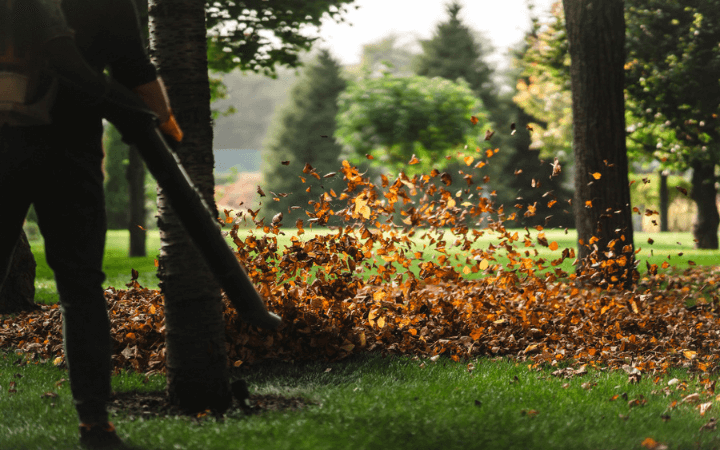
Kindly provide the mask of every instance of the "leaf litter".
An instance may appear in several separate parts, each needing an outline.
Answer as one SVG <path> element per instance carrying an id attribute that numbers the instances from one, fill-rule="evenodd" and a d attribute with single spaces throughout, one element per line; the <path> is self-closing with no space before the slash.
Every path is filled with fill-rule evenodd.
<path id="1" fill-rule="evenodd" d="M 265 331 L 242 323 L 226 298 L 224 313 L 229 363 L 236 367 L 267 359 L 291 361 L 314 360 L 338 360 L 364 351 L 435 358 L 443 355 L 458 361 L 483 355 L 506 356 L 534 367 L 571 363 L 579 369 L 566 368 L 559 375 L 569 377 L 585 373 L 587 367 L 632 368 L 637 382 L 641 373 L 663 373 L 670 367 L 681 367 L 703 373 L 715 373 L 720 353 L 720 322 L 717 286 L 720 282 L 720 268 L 692 265 L 685 269 L 647 264 L 647 271 L 640 276 L 633 254 L 629 254 L 621 236 L 600 250 L 592 239 L 588 246 L 594 249 L 587 261 L 576 261 L 574 248 L 560 248 L 557 242 L 548 242 L 542 226 L 520 232 L 505 227 L 518 218 L 535 215 L 535 206 L 508 214 L 502 206 L 496 207 L 482 187 L 489 179 L 460 171 L 460 186 L 452 188 L 452 176 L 435 170 L 425 175 L 400 174 L 393 180 L 382 174 L 377 186 L 345 160 L 340 171 L 346 184 L 344 192 L 324 191 L 306 212 L 307 220 L 298 220 L 288 246 L 278 250 L 278 235 L 285 234 L 280 213 L 267 225 L 258 210 L 224 211 L 238 257 L 266 300 L 268 309 L 284 318 L 279 330 Z M 138 285 L 135 272 L 127 290 L 108 287 L 106 293 L 114 346 L 113 361 L 116 372 L 124 369 L 150 374 L 165 372 L 164 309 L 162 293 Z M 64 365 L 61 312 L 57 304 L 37 311 L 1 318 L 0 348 L 10 348 L 43 361 Z M 579 269 L 568 275 L 560 265 L 568 259 Z M 623 289 L 623 276 L 633 277 L 633 288 Z M 302 172 L 323 179 L 308 163 Z M 305 227 L 322 227 L 323 233 L 306 233 Z M 473 167 L 478 170 L 488 163 L 481 161 Z M 542 255 L 536 250 L 540 246 L 548 248 Z M 241 232 L 250 223 L 253 230 Z"/>

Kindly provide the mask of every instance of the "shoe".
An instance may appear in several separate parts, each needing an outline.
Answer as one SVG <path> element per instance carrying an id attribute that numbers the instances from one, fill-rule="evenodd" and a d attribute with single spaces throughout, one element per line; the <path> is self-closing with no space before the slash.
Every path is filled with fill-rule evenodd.
<path id="1" fill-rule="evenodd" d="M 80 442 L 82 446 L 88 449 L 126 449 L 122 441 L 116 433 L 114 425 L 110 422 L 105 423 L 87 424 L 80 424 Z"/>

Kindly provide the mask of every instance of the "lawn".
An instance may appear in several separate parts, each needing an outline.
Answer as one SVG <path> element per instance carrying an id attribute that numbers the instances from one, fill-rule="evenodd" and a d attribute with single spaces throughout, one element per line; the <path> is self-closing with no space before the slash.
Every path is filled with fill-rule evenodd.
<path id="1" fill-rule="evenodd" d="M 221 419 L 147 415 L 115 412 L 112 419 L 128 442 L 142 449 L 394 449 L 639 449 L 648 438 L 674 449 L 720 448 L 720 438 L 715 430 L 701 430 L 717 412 L 711 410 L 702 417 L 694 402 L 681 402 L 691 392 L 704 389 L 697 377 L 678 370 L 658 378 L 647 376 L 631 384 L 626 373 L 595 370 L 568 379 L 552 374 L 555 369 L 531 370 L 524 364 L 486 358 L 462 362 L 369 355 L 338 363 L 282 364 L 262 364 L 243 371 L 256 400 L 277 395 L 303 398 L 308 405 L 296 410 L 265 411 L 248 416 L 236 408 Z M 5 412 L 0 428 L 0 449 L 77 449 L 75 416 L 65 372 L 48 364 L 18 366 L 13 355 L 0 356 L 0 410 Z M 113 378 L 114 391 L 157 391 L 163 388 L 164 378 L 156 375 L 145 382 L 142 375 L 126 374 Z M 711 394 L 701 393 L 702 401 L 713 401 Z M 12 381 L 15 392 L 7 393 Z"/>
<path id="2" fill-rule="evenodd" d="M 365 353 L 338 362 L 268 363 L 241 366 L 235 374 L 249 381 L 256 414 L 246 415 L 236 407 L 223 418 L 163 416 L 115 410 L 112 419 L 128 442 L 144 449 L 333 449 L 337 448 L 360 449 L 513 449 L 540 448 L 565 449 L 720 448 L 720 438 L 714 429 L 720 398 L 715 396 L 716 369 L 707 373 L 674 369 L 657 374 L 647 371 L 638 377 L 621 370 L 610 371 L 602 367 L 580 367 L 563 361 L 539 366 L 505 358 L 481 357 L 456 362 L 444 357 L 383 356 L 377 353 Z M 77 449 L 77 424 L 65 371 L 48 363 L 27 362 L 13 353 L 0 353 L 0 407 L 5 417 L 0 425 L 0 449 Z M 131 267 L 140 272 L 140 284 L 153 288 L 157 286 L 154 261 L 159 243 L 156 233 L 150 232 L 147 258 L 126 258 L 127 233 L 111 231 L 108 237 L 105 265 L 109 286 L 120 288 L 129 281 Z M 701 264 L 717 264 L 720 252 L 694 250 L 689 233 L 636 235 L 636 242 L 644 248 L 638 256 L 654 265 L 666 260 L 682 269 L 689 260 Z M 123 373 L 112 378 L 115 392 L 163 391 L 165 376 Z M 38 263 L 38 295 L 49 303 L 57 301 L 50 272 L 44 264 L 41 241 L 32 242 Z M 300 398 L 306 407 L 275 410 L 267 406 L 277 394 L 286 399 Z M 559 248 L 574 247 L 574 236 L 560 231 L 546 231 L 547 240 L 558 242 Z M 289 235 L 278 237 L 279 250 L 290 244 Z M 494 240 L 485 236 L 476 245 L 485 246 Z M 548 248 L 538 247 L 540 256 L 553 254 Z"/>

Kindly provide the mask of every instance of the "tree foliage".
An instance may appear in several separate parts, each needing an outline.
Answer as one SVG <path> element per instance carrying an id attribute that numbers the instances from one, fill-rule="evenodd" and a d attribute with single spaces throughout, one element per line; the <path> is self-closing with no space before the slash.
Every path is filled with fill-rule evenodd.
<path id="1" fill-rule="evenodd" d="M 422 54 L 418 56 L 415 62 L 415 73 L 429 78 L 440 77 L 454 81 L 461 77 L 466 81 L 471 89 L 482 101 L 484 106 L 492 111 L 497 105 L 497 91 L 492 79 L 493 71 L 485 59 L 489 53 L 489 46 L 478 42 L 472 29 L 461 21 L 459 16 L 463 6 L 457 1 L 452 1 L 446 7 L 449 18 L 438 24 L 432 38 L 420 42 L 423 50 Z"/>
<path id="2" fill-rule="evenodd" d="M 373 163 L 394 170 L 407 170 L 408 162 L 412 165 L 422 163 L 416 168 L 443 167 L 447 164 L 445 157 L 467 144 L 475 146 L 474 140 L 488 123 L 486 110 L 463 79 L 457 83 L 437 77 L 432 79 L 420 76 L 398 77 L 385 73 L 377 78 L 365 78 L 350 84 L 347 90 L 340 96 L 337 137 L 345 147 L 347 156 L 356 162 L 362 161 L 369 155 L 374 159 Z"/>
<path id="3" fill-rule="evenodd" d="M 333 179 L 321 179 L 321 176 L 338 169 L 341 148 L 333 136 L 336 128 L 337 100 L 347 83 L 341 76 L 341 67 L 328 51 L 322 50 L 315 61 L 306 67 L 292 89 L 288 103 L 275 117 L 274 126 L 270 131 L 262 152 L 263 162 L 263 195 L 267 195 L 263 200 L 265 217 L 269 220 L 279 213 L 283 214 L 286 223 L 294 224 L 297 219 L 307 219 L 305 212 L 309 201 L 318 197 L 322 192 L 319 188 L 311 189 L 314 183 L 330 188 L 335 184 Z M 307 168 L 301 177 L 291 171 L 298 168 Z"/>
<path id="4" fill-rule="evenodd" d="M 670 131 L 669 136 L 658 136 L 655 157 L 677 169 L 686 170 L 697 160 L 714 165 L 720 163 L 720 123 L 718 119 L 720 92 L 720 14 L 720 1 L 671 2 L 658 0 L 644 1 L 628 0 L 626 88 L 632 102 L 628 103 L 638 120 L 636 128 L 659 126 L 662 131 Z"/>
<path id="5" fill-rule="evenodd" d="M 311 1 L 293 0 L 256 0 L 224 1 L 207 3 L 208 55 L 208 64 L 210 69 L 217 72 L 229 72 L 235 68 L 275 76 L 277 66 L 297 67 L 300 63 L 299 56 L 301 52 L 309 50 L 318 37 L 313 35 L 307 28 L 320 26 L 323 18 L 329 17 L 338 22 L 344 21 L 343 15 L 348 9 L 353 0 L 315 0 Z"/>

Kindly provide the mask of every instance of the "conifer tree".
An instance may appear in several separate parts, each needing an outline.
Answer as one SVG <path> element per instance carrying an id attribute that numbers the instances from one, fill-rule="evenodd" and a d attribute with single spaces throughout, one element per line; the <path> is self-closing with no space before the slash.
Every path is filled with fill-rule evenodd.
<path id="1" fill-rule="evenodd" d="M 328 192 L 337 185 L 339 177 L 323 177 L 328 173 L 338 171 L 341 147 L 333 137 L 336 128 L 337 102 L 338 96 L 346 88 L 346 82 L 341 76 L 341 69 L 338 63 L 327 50 L 322 50 L 314 62 L 306 67 L 291 91 L 288 103 L 277 114 L 262 151 L 263 163 L 262 173 L 263 187 L 261 217 L 265 217 L 266 225 L 279 213 L 283 214 L 282 224 L 293 227 L 297 220 L 302 218 L 306 224 L 310 216 L 305 211 L 314 212 L 314 207 L 307 202 L 317 201 L 324 191 Z"/>
<path id="2" fill-rule="evenodd" d="M 421 41 L 423 52 L 415 61 L 415 74 L 431 78 L 436 76 L 455 81 L 460 77 L 464 78 L 470 87 L 483 102 L 484 106 L 491 111 L 497 106 L 496 88 L 492 81 L 493 69 L 486 63 L 485 59 L 490 50 L 488 45 L 484 45 L 476 40 L 474 31 L 462 22 L 459 16 L 462 6 L 455 0 L 446 6 L 449 17 L 447 21 L 438 24 L 432 39 Z"/>

